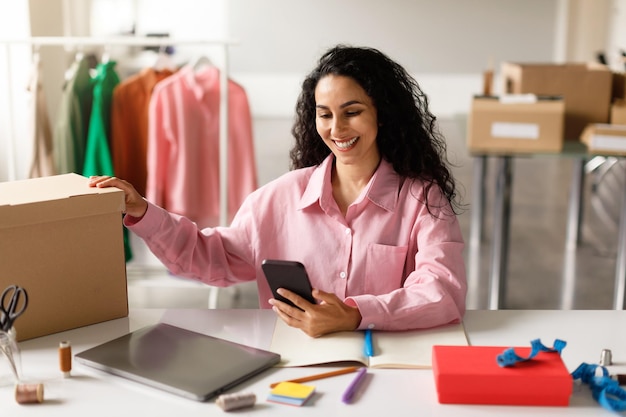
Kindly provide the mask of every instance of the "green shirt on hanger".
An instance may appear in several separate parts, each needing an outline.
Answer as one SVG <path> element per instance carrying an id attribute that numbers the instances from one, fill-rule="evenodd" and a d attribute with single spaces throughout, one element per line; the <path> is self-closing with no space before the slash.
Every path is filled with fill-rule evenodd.
<path id="1" fill-rule="evenodd" d="M 111 120 L 111 112 L 113 91 L 120 81 L 119 77 L 115 71 L 115 61 L 98 64 L 97 73 L 93 79 L 93 103 L 87 139 L 87 143 L 82 174 L 86 176 L 99 175 L 115 176 L 110 148 Z M 127 229 L 123 227 L 125 258 L 127 262 L 133 258 Z"/>
<path id="2" fill-rule="evenodd" d="M 98 64 L 97 69 L 97 73 L 93 79 L 93 103 L 89 125 L 84 162 L 84 166 L 82 172 L 83 176 L 100 175 L 114 175 L 113 165 L 109 143 L 111 128 L 110 126 L 112 97 L 114 88 L 120 81 L 118 76 L 114 68 L 116 64 L 113 60 L 109 62 Z"/>
<path id="3" fill-rule="evenodd" d="M 93 87 L 87 58 L 83 57 L 74 62 L 68 71 L 69 75 L 64 86 L 53 137 L 53 153 L 55 169 L 58 174 L 71 173 L 80 173 L 83 168 L 89 121 L 91 111 Z"/>

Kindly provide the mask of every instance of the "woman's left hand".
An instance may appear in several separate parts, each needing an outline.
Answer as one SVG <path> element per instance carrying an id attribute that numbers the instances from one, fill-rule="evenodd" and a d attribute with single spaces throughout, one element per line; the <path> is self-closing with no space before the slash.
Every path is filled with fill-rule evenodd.
<path id="1" fill-rule="evenodd" d="M 277 293 L 291 301 L 302 310 L 275 299 L 270 299 L 269 302 L 273 307 L 273 309 L 284 322 L 292 327 L 299 328 L 311 337 L 318 337 L 329 333 L 341 331 L 350 331 L 354 330 L 359 326 L 361 319 L 361 315 L 358 308 L 347 305 L 334 294 L 314 289 L 312 293 L 313 297 L 318 300 L 318 304 L 312 304 L 296 294 L 281 287 Z"/>

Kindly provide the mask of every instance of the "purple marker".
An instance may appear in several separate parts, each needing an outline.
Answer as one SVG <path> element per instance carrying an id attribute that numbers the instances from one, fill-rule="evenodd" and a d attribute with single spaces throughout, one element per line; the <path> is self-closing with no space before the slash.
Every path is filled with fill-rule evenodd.
<path id="1" fill-rule="evenodd" d="M 342 397 L 342 402 L 349 404 L 354 396 L 363 380 L 364 380 L 367 373 L 367 368 L 363 367 L 358 372 L 356 376 L 347 388 Z"/>

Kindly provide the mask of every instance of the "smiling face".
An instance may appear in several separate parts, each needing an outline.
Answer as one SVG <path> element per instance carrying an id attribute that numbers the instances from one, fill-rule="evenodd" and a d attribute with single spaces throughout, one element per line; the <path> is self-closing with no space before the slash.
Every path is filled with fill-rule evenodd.
<path id="1" fill-rule="evenodd" d="M 381 158 L 376 141 L 378 131 L 377 110 L 372 101 L 363 88 L 353 79 L 349 77 L 333 75 L 329 75 L 320 79 L 315 90 L 316 112 L 316 128 L 318 133 L 335 156 L 338 164 L 353 165 L 376 166 Z"/>

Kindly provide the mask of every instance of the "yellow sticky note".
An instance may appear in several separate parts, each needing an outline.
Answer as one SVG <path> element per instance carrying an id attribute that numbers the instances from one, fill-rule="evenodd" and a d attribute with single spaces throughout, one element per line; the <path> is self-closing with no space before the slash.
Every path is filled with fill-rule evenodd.
<path id="1" fill-rule="evenodd" d="M 280 383 L 275 387 L 271 391 L 271 395 L 275 395 L 285 397 L 297 398 L 304 399 L 309 397 L 315 390 L 315 386 L 306 385 L 298 383 L 290 382 L 285 381 Z"/>

